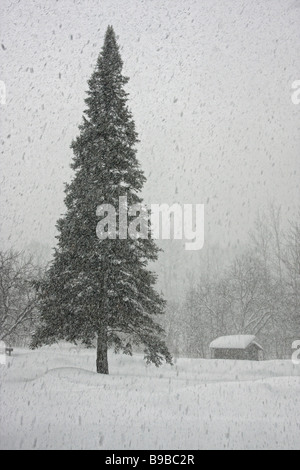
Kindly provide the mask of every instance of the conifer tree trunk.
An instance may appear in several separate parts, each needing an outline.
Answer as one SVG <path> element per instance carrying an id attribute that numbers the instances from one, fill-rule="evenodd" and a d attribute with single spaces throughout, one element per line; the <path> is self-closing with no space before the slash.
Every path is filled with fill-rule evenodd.
<path id="1" fill-rule="evenodd" d="M 97 373 L 102 374 L 109 374 L 108 361 L 108 326 L 107 311 L 108 307 L 107 302 L 107 295 L 108 267 L 106 267 L 106 271 L 104 272 L 103 283 L 103 288 L 104 296 L 102 300 L 99 305 L 99 312 L 101 312 L 100 321 L 98 325 L 97 338 L 97 356 L 96 363 Z"/>
<path id="2" fill-rule="evenodd" d="M 97 341 L 97 359 L 96 361 L 97 373 L 102 374 L 107 374 L 109 373 L 108 364 L 108 355 L 107 334 L 107 327 L 108 326 L 104 325 L 100 327 L 99 326 Z"/>

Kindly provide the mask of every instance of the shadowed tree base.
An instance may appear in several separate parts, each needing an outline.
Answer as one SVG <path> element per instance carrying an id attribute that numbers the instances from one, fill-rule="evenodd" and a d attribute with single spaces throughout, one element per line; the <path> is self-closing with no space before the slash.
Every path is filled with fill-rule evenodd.
<path id="1" fill-rule="evenodd" d="M 107 335 L 106 330 L 105 330 L 98 332 L 97 345 L 97 358 L 96 363 L 97 373 L 102 374 L 109 374 L 108 361 Z"/>

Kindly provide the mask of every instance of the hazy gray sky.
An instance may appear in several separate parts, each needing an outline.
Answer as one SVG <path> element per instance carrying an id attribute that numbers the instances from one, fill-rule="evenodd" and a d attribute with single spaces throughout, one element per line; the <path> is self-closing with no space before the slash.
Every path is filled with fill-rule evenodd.
<path id="1" fill-rule="evenodd" d="M 69 168 L 72 154 L 69 148 L 72 139 L 76 136 L 84 107 L 85 90 L 102 45 L 107 24 L 112 24 L 119 38 L 125 73 L 129 78 L 130 105 L 140 137 L 139 158 L 148 180 L 144 192 L 146 202 L 205 203 L 206 219 L 206 243 L 234 244 L 244 239 L 257 211 L 273 201 L 281 205 L 286 218 L 293 217 L 299 201 L 300 141 L 299 125 L 300 107 L 291 102 L 292 82 L 300 79 L 300 0 L 125 0 L 85 0 L 79 1 L 63 0 L 1 0 L 0 9 L 1 18 L 0 77 L 7 86 L 7 105 L 1 107 L 1 244 L 6 247 L 14 245 L 22 248 L 34 240 L 53 247 L 56 220 L 64 210 L 63 197 L 64 182 L 70 180 L 72 174 Z M 188 263 L 196 255 L 186 254 L 178 243 L 175 250 L 169 245 L 163 259 L 166 269 L 174 269 L 174 263 Z"/>

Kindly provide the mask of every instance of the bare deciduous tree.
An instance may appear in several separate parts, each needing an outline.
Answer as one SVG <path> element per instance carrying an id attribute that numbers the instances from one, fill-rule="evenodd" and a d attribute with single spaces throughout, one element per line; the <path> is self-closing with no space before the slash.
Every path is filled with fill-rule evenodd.
<path id="1" fill-rule="evenodd" d="M 190 355 L 204 357 L 208 355 L 208 347 L 211 340 L 219 336 L 234 334 L 256 334 L 265 348 L 265 358 L 290 358 L 292 341 L 299 337 L 300 331 L 300 227 L 298 222 L 291 223 L 289 228 L 285 230 L 279 206 L 271 205 L 267 213 L 258 215 L 253 229 L 249 235 L 248 244 L 222 269 L 208 271 L 200 276 L 190 287 L 187 293 L 185 302 L 182 306 L 182 323 L 185 334 L 184 353 Z"/>
<path id="2" fill-rule="evenodd" d="M 31 328 L 37 313 L 36 304 L 36 293 L 33 284 L 38 275 L 38 269 L 33 265 L 31 257 L 25 255 L 25 254 L 10 250 L 11 251 L 0 251 L 0 340 L 9 342 L 13 342 L 20 338 L 31 334 Z"/>

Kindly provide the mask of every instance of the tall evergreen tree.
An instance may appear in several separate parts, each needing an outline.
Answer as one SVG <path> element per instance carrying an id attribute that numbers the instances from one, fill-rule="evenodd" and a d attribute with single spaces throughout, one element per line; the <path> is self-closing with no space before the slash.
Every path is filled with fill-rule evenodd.
<path id="1" fill-rule="evenodd" d="M 127 196 L 128 205 L 141 203 L 140 194 L 145 178 L 137 160 L 135 146 L 138 141 L 135 125 L 127 105 L 128 94 L 123 90 L 128 79 L 122 75 L 122 62 L 113 28 L 109 26 L 106 33 L 104 44 L 95 69 L 88 83 L 89 87 L 85 101 L 87 106 L 80 129 L 80 135 L 71 144 L 74 154 L 72 165 L 75 175 L 65 190 L 66 214 L 57 222 L 58 242 L 53 261 L 43 281 L 38 284 L 41 318 L 40 325 L 33 337 L 32 348 L 64 339 L 75 343 L 80 341 L 90 347 L 97 337 L 97 372 L 108 374 L 108 348 L 112 346 L 117 350 L 131 355 L 133 345 L 144 345 L 145 359 L 158 366 L 165 360 L 171 364 L 171 357 L 165 344 L 163 329 L 154 321 L 155 316 L 164 313 L 164 301 L 155 289 L 156 276 L 147 267 L 148 262 L 157 259 L 158 249 L 149 235 L 148 239 L 113 239 L 99 240 L 96 234 L 96 228 L 99 218 L 96 214 L 97 207 L 102 204 L 110 204 L 117 208 L 120 196 Z"/>

